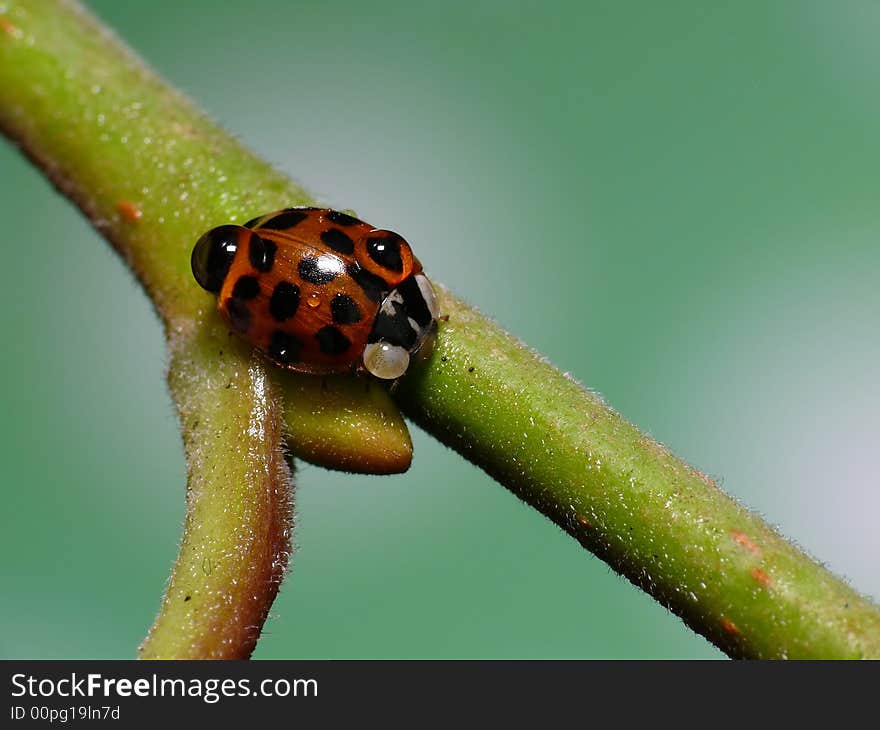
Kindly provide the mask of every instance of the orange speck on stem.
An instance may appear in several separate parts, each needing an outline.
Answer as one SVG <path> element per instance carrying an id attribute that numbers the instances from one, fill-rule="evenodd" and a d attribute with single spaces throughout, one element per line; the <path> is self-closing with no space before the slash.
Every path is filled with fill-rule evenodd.
<path id="1" fill-rule="evenodd" d="M 726 632 L 733 635 L 740 635 L 741 632 L 734 622 L 727 618 L 726 617 L 722 617 L 720 622 L 723 629 Z"/>
<path id="2" fill-rule="evenodd" d="M 734 541 L 751 552 L 756 555 L 761 555 L 761 548 L 756 544 L 744 533 L 739 531 L 731 530 L 730 534 Z"/>
<path id="3" fill-rule="evenodd" d="M 16 37 L 20 35 L 19 29 L 6 17 L 0 16 L 0 30 L 4 31 L 8 36 L 12 37 Z"/>
<path id="4" fill-rule="evenodd" d="M 582 527 L 587 528 L 591 528 L 592 524 L 589 520 L 581 516 L 577 516 L 577 521 Z"/>
<path id="5" fill-rule="evenodd" d="M 771 580 L 769 574 L 760 568 L 754 567 L 750 572 L 753 579 L 761 585 L 765 587 L 770 586 Z"/>
<path id="6" fill-rule="evenodd" d="M 143 214 L 142 210 L 133 202 L 126 200 L 121 200 L 116 206 L 118 211 L 124 220 L 131 222 L 135 222 L 141 218 Z"/>

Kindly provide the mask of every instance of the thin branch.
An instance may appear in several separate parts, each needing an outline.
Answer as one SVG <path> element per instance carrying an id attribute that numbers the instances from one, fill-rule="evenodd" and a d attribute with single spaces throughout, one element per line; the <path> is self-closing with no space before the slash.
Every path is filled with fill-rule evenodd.
<path id="1" fill-rule="evenodd" d="M 178 332 L 170 341 L 169 385 L 179 411 L 189 472 L 185 529 L 180 553 L 155 624 L 140 649 L 141 658 L 245 659 L 250 656 L 284 575 L 290 549 L 291 489 L 288 469 L 282 449 L 282 415 L 274 389 L 259 358 L 233 348 L 228 355 L 216 359 L 214 353 L 225 343 L 213 341 L 214 333 L 206 329 L 200 332 Z M 215 367 L 207 373 L 202 365 L 206 358 L 215 360 Z M 190 385 L 198 380 L 202 386 L 193 390 Z"/>
<path id="2" fill-rule="evenodd" d="M 692 468 L 621 417 L 599 398 L 449 293 L 441 289 L 442 309 L 450 315 L 431 364 L 407 379 L 399 399 L 408 416 L 498 480 L 704 636 L 734 658 L 880 657 L 880 610 L 720 490 L 710 478 Z"/>
<path id="3" fill-rule="evenodd" d="M 210 226 L 246 218 L 251 212 L 310 202 L 304 191 L 255 158 L 149 70 L 100 23 L 74 3 L 54 0 L 9 3 L 0 33 L 0 129 L 74 202 L 136 272 L 162 319 L 170 346 L 169 386 L 180 417 L 188 464 L 187 515 L 181 550 L 160 614 L 143 648 L 143 656 L 237 658 L 250 655 L 287 563 L 292 503 L 289 474 L 283 458 L 285 435 L 282 416 L 296 419 L 286 446 L 293 454 L 342 468 L 381 473 L 404 471 L 410 464 L 411 441 L 398 410 L 380 388 L 368 393 L 337 382 L 290 376 L 280 378 L 228 333 L 215 313 L 212 298 L 195 286 L 188 267 L 192 243 Z M 327 391 L 346 407 L 352 418 L 331 423 L 326 415 Z M 299 436 L 308 427 L 310 439 Z"/>

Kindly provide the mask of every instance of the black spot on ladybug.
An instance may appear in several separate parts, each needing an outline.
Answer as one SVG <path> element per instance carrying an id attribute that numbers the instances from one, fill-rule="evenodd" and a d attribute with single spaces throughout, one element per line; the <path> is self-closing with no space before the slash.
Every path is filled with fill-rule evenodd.
<path id="1" fill-rule="evenodd" d="M 336 228 L 331 228 L 321 233 L 320 237 L 323 242 L 334 251 L 344 254 L 352 254 L 354 251 L 354 243 L 350 237 L 342 231 Z"/>
<path id="2" fill-rule="evenodd" d="M 388 284 L 380 277 L 362 268 L 356 264 L 352 264 L 347 269 L 348 274 L 363 290 L 366 296 L 373 302 L 381 302 L 390 290 Z"/>
<path id="3" fill-rule="evenodd" d="M 286 320 L 294 315 L 298 307 L 300 299 L 300 290 L 298 286 L 286 281 L 281 281 L 275 287 L 271 296 L 269 305 L 270 313 L 275 320 L 281 322 Z"/>
<path id="4" fill-rule="evenodd" d="M 335 257 L 329 256 L 304 256 L 300 261 L 298 265 L 298 271 L 299 275 L 303 280 L 314 284 L 321 285 L 325 284 L 335 279 L 342 271 L 341 262 Z"/>
<path id="5" fill-rule="evenodd" d="M 254 276 L 243 275 L 237 280 L 233 289 L 232 296 L 239 299 L 247 300 L 255 298 L 259 293 L 260 289 L 258 281 Z"/>
<path id="6" fill-rule="evenodd" d="M 280 329 L 276 329 L 272 333 L 268 350 L 268 354 L 275 360 L 284 364 L 288 364 L 298 360 L 304 344 L 296 337 Z"/>
<path id="7" fill-rule="evenodd" d="M 272 269 L 277 248 L 276 243 L 262 238 L 256 234 L 252 234 L 249 246 L 249 260 L 253 267 L 259 271 L 266 273 Z"/>
<path id="8" fill-rule="evenodd" d="M 230 322 L 235 330 L 243 333 L 247 331 L 250 326 L 251 320 L 251 315 L 247 306 L 243 300 L 233 297 L 226 300 L 226 309 Z"/>
<path id="9" fill-rule="evenodd" d="M 304 220 L 308 217 L 308 213 L 297 209 L 289 209 L 278 214 L 263 222 L 260 227 L 272 230 L 282 230 L 294 227 Z"/>
<path id="10" fill-rule="evenodd" d="M 330 211 L 326 216 L 327 220 L 344 227 L 354 225 L 360 222 L 359 220 L 347 214 L 337 211 Z"/>
<path id="11" fill-rule="evenodd" d="M 380 266 L 395 272 L 401 272 L 403 268 L 403 264 L 400 252 L 400 239 L 394 234 L 386 236 L 369 238 L 367 240 L 367 251 L 370 258 Z"/>
<path id="12" fill-rule="evenodd" d="M 277 229 L 276 218 L 281 215 L 292 212 L 302 216 L 297 222 L 299 222 L 307 217 L 309 213 L 318 209 L 311 207 L 301 207 L 299 208 L 288 208 L 276 213 L 264 214 L 248 221 L 243 225 L 247 228 L 259 228 L 264 227 L 272 229 Z M 274 225 L 259 226 L 260 220 L 270 219 Z M 286 227 L 292 227 L 295 223 L 291 223 Z"/>
<path id="13" fill-rule="evenodd" d="M 340 355 L 347 351 L 351 345 L 350 341 L 338 328 L 329 325 L 322 328 L 315 333 L 315 337 L 318 341 L 321 352 L 330 356 Z"/>
<path id="14" fill-rule="evenodd" d="M 362 314 L 355 301 L 347 295 L 343 294 L 336 294 L 331 301 L 330 305 L 333 321 L 339 324 L 353 324 L 359 322 L 362 318 Z"/>

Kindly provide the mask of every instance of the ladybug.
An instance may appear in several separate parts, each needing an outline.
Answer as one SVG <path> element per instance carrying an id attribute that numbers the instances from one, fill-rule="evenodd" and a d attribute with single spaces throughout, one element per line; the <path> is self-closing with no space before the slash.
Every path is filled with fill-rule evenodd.
<path id="1" fill-rule="evenodd" d="M 434 290 L 406 240 L 392 231 L 377 229 L 347 214 L 325 208 L 295 207 L 266 214 L 240 225 L 221 225 L 202 235 L 193 248 L 190 266 L 200 287 L 218 295 L 217 309 L 232 328 L 279 366 L 303 373 L 326 374 L 365 370 L 380 379 L 394 380 L 404 375 L 414 354 L 430 350 L 437 327 L 438 311 Z"/>

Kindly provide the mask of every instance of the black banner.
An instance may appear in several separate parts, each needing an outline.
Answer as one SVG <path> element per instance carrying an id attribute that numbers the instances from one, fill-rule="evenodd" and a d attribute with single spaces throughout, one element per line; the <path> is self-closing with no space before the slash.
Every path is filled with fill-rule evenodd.
<path id="1" fill-rule="evenodd" d="M 530 719 L 545 722 L 564 718 L 588 724 L 604 719 L 621 722 L 696 719 L 705 724 L 732 717 L 782 721 L 787 726 L 800 719 L 816 722 L 825 708 L 839 720 L 875 715 L 868 705 L 880 678 L 880 665 L 851 663 L 488 661 L 284 661 L 237 662 L 7 661 L 2 663 L 5 704 L 0 726 L 10 727 L 40 724 L 112 723 L 122 727 L 150 722 L 184 720 L 249 722 L 267 719 L 334 721 L 394 721 L 395 725 L 415 727 L 438 722 L 467 722 L 483 716 L 495 725 L 504 721 Z"/>

